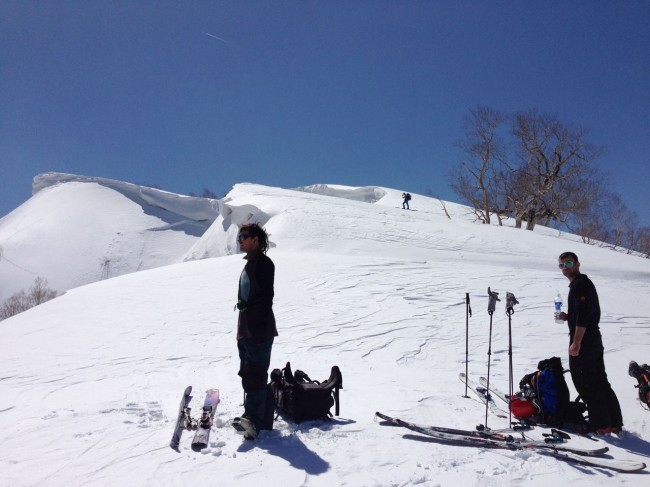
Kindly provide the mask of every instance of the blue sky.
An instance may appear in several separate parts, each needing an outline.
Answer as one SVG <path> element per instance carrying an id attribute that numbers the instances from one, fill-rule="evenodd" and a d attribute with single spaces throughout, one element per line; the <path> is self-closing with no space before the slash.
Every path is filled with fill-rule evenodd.
<path id="1" fill-rule="evenodd" d="M 610 176 L 610 185 L 646 225 L 650 225 L 649 166 L 650 136 L 650 4 L 646 1 L 369 1 L 198 1 L 70 0 L 34 1 L 2 0 L 0 10 L 0 217 L 30 198 L 32 177 L 41 172 L 56 171 L 152 184 L 183 194 L 208 188 L 221 196 L 238 182 L 252 182 L 287 188 L 316 183 L 385 186 L 417 193 L 429 191 L 447 200 L 459 200 L 448 187 L 449 170 L 458 163 L 463 117 L 480 103 L 508 113 L 534 108 L 590 130 L 589 140 L 608 149 L 599 164 Z"/>

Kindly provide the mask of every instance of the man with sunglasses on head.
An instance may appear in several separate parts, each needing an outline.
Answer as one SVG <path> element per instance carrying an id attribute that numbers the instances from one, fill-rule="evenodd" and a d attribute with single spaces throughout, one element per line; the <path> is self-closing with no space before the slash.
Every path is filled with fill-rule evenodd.
<path id="1" fill-rule="evenodd" d="M 244 258 L 247 262 L 240 276 L 237 303 L 238 315 L 237 340 L 240 363 L 240 375 L 244 392 L 244 415 L 233 420 L 233 427 L 244 434 L 245 438 L 254 440 L 261 429 L 273 429 L 274 403 L 273 396 L 267 385 L 271 353 L 274 337 L 278 335 L 274 314 L 272 309 L 274 293 L 274 264 L 266 254 L 269 247 L 268 234 L 259 224 L 248 224 L 241 227 L 237 238 L 240 248 L 245 254 Z"/>
<path id="2" fill-rule="evenodd" d="M 568 313 L 560 312 L 560 319 L 568 322 L 570 339 L 569 354 L 569 361 L 571 376 L 576 390 L 587 406 L 590 430 L 600 434 L 619 433 L 624 425 L 619 402 L 607 378 L 604 361 L 604 349 L 599 328 L 600 310 L 598 295 L 593 282 L 584 274 L 580 274 L 580 263 L 576 254 L 572 252 L 564 252 L 559 257 L 559 266 L 564 276 L 569 278 Z"/>

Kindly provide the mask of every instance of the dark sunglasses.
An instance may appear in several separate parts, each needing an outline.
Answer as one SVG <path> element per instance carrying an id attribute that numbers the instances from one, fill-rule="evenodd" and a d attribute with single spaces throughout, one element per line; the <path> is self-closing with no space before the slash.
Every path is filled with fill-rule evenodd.
<path id="1" fill-rule="evenodd" d="M 567 268 L 573 268 L 575 264 L 574 263 L 573 261 L 568 261 L 566 262 L 557 264 L 560 269 Z"/>
<path id="2" fill-rule="evenodd" d="M 248 234 L 239 234 L 237 238 L 238 242 L 242 242 L 247 239 L 250 238 L 254 237 L 253 236 Z"/>

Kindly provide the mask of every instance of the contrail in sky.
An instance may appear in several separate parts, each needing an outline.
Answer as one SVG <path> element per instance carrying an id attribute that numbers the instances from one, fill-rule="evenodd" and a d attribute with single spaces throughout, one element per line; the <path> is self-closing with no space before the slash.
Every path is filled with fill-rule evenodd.
<path id="1" fill-rule="evenodd" d="M 231 45 L 235 47 L 237 47 L 236 44 L 235 44 L 224 39 L 214 35 L 206 32 L 205 34 L 208 36 L 225 43 Z"/>

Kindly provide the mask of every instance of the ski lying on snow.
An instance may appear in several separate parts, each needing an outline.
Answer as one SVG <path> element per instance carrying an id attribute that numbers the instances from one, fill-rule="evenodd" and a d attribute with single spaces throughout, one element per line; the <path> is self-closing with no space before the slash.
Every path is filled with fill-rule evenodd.
<path id="1" fill-rule="evenodd" d="M 502 418 L 508 418 L 509 416 L 508 412 L 500 408 L 493 399 L 485 387 L 479 385 L 470 378 L 465 375 L 465 373 L 459 373 L 459 379 L 469 387 L 485 405 L 487 402 L 488 409 L 495 415 Z"/>
<path id="2" fill-rule="evenodd" d="M 510 403 L 509 399 L 506 394 L 492 384 L 490 384 L 489 389 L 489 393 L 494 395 L 507 404 L 511 404 Z M 487 379 L 484 377 L 480 377 L 479 380 L 480 384 L 487 389 Z"/>
<path id="3" fill-rule="evenodd" d="M 376 416 L 384 420 L 385 424 L 400 426 L 427 436 L 443 443 L 455 445 L 516 450 L 530 450 L 543 454 L 549 455 L 559 459 L 581 464 L 609 469 L 622 472 L 634 472 L 643 470 L 646 466 L 643 462 L 596 457 L 592 456 L 608 452 L 608 447 L 593 449 L 572 448 L 564 445 L 552 444 L 524 439 L 516 440 L 510 437 L 493 434 L 481 436 L 484 432 L 432 426 L 425 426 L 411 423 L 376 412 Z"/>
<path id="4" fill-rule="evenodd" d="M 578 455 L 593 456 L 602 455 L 610 449 L 606 446 L 601 446 L 593 448 L 587 448 L 567 444 L 566 439 L 559 437 L 548 438 L 547 441 L 539 441 L 526 438 L 522 434 L 520 438 L 516 438 L 506 432 L 489 430 L 467 430 L 417 424 L 408 422 L 376 412 L 376 416 L 390 424 L 403 427 L 446 442 L 471 446 L 481 446 L 489 448 L 502 448 L 516 450 L 531 448 L 536 449 L 546 449 L 573 453 Z"/>
<path id="5" fill-rule="evenodd" d="M 550 456 L 573 463 L 589 466 L 603 468 L 625 473 L 631 473 L 638 472 L 647 468 L 645 463 L 632 460 L 624 460 L 599 457 L 587 457 L 575 454 L 571 452 L 547 450 L 539 450 L 538 453 Z"/>

